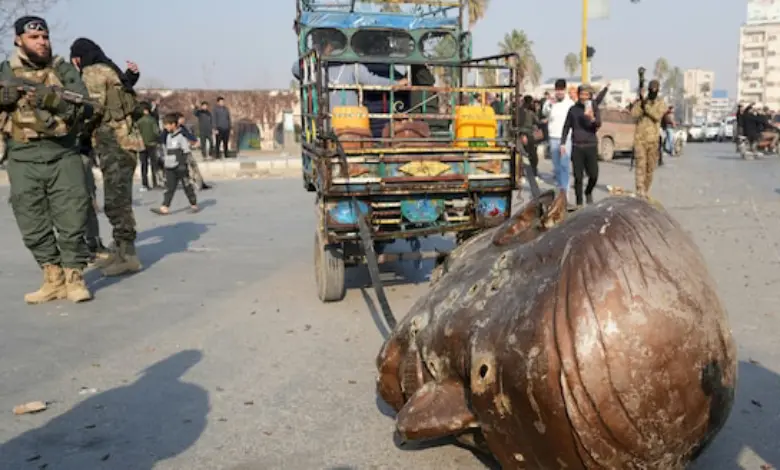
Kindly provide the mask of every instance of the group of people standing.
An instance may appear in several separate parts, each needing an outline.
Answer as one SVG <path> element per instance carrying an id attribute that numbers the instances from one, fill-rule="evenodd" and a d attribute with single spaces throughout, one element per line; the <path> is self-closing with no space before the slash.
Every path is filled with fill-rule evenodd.
<path id="1" fill-rule="evenodd" d="M 39 289 L 24 295 L 26 303 L 35 304 L 61 299 L 81 302 L 92 299 L 92 294 L 84 281 L 84 271 L 97 253 L 95 264 L 107 277 L 140 271 L 142 266 L 136 251 L 136 222 L 132 205 L 132 184 L 139 153 L 149 150 L 138 129 L 138 122 L 152 111 L 149 106 L 141 107 L 133 87 L 139 79 L 138 67 L 130 61 L 125 72 L 112 62 L 97 44 L 86 38 L 79 38 L 71 45 L 69 61 L 52 54 L 48 25 L 44 19 L 34 16 L 25 16 L 14 22 L 15 50 L 9 59 L 0 63 L 0 125 L 7 147 L 7 172 L 10 183 L 10 203 L 23 240 L 43 272 L 43 283 Z M 113 249 L 107 251 L 100 241 L 97 220 L 96 187 L 91 174 L 94 155 L 98 155 L 104 186 L 104 211 L 113 229 Z M 166 160 L 166 169 L 175 181 L 181 180 L 181 156 L 172 161 Z M 14 85 L 20 79 L 41 85 L 33 93 Z M 166 116 L 165 125 L 173 132 L 176 128 L 167 124 L 171 120 L 177 122 L 177 116 Z M 58 89 L 63 89 L 84 99 L 70 99 Z M 170 202 L 171 187 L 169 183 L 165 202 Z M 172 144 L 179 139 L 169 138 L 166 144 Z"/>
<path id="2" fill-rule="evenodd" d="M 538 179 L 538 161 L 537 146 L 545 140 L 553 166 L 553 172 L 556 188 L 568 195 L 571 176 L 573 172 L 575 204 L 577 208 L 594 202 L 592 193 L 598 183 L 599 167 L 599 142 L 597 134 L 602 123 L 599 108 L 610 87 L 607 83 L 594 98 L 594 90 L 587 84 L 567 89 L 567 83 L 563 78 L 555 81 L 553 97 L 546 93 L 543 99 L 538 101 L 529 96 L 524 97 L 520 128 L 521 138 L 529 159 L 532 176 Z M 640 197 L 648 197 L 653 175 L 661 157 L 661 126 L 670 111 L 659 96 L 659 82 L 653 79 L 649 84 L 646 97 L 643 93 L 631 106 L 630 112 L 637 121 L 634 145 L 636 192 Z M 585 176 L 588 184 L 583 185 Z"/>

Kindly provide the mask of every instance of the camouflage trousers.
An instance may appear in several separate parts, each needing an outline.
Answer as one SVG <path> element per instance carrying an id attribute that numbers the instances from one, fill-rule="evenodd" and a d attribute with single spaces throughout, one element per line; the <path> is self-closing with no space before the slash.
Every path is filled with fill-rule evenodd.
<path id="1" fill-rule="evenodd" d="M 203 179 L 202 175 L 199 170 L 198 164 L 195 158 L 192 154 L 192 151 L 188 155 L 189 181 L 192 187 L 197 190 L 201 190 L 203 183 Z"/>
<path id="2" fill-rule="evenodd" d="M 660 149 L 657 139 L 649 138 L 646 140 L 636 140 L 634 143 L 635 177 L 636 193 L 641 196 L 647 196 L 653 181 L 654 172 L 657 167 L 660 156 Z"/>
<path id="3" fill-rule="evenodd" d="M 138 160 L 138 153 L 121 148 L 112 129 L 106 127 L 102 127 L 96 130 L 96 150 L 100 155 L 100 167 L 103 176 L 104 190 L 104 212 L 113 228 L 113 239 L 117 246 L 124 245 L 133 245 L 137 235 L 136 230 L 136 223 L 132 206 L 133 198 L 132 184 L 135 170 Z"/>

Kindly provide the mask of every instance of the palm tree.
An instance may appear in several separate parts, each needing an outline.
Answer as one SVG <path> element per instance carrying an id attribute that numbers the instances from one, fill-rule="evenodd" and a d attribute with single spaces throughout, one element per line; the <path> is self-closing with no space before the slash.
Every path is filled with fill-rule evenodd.
<path id="1" fill-rule="evenodd" d="M 498 46 L 502 54 L 516 53 L 519 57 L 518 67 L 520 76 L 518 78 L 521 84 L 527 79 L 533 84 L 537 85 L 541 79 L 542 71 L 541 66 L 537 60 L 532 49 L 534 43 L 529 40 L 524 31 L 515 29 L 505 35 L 503 40 Z"/>
<path id="2" fill-rule="evenodd" d="M 568 76 L 573 76 L 577 70 L 579 66 L 580 62 L 579 56 L 574 53 L 570 53 L 565 56 L 564 61 L 564 66 Z"/>
<path id="3" fill-rule="evenodd" d="M 491 0 L 468 0 L 468 28 L 470 32 L 477 22 L 484 18 L 485 14 Z"/>
<path id="4" fill-rule="evenodd" d="M 666 79 L 668 74 L 670 70 L 669 62 L 664 58 L 662 57 L 657 59 L 654 65 L 654 78 L 661 82 L 662 82 Z"/>

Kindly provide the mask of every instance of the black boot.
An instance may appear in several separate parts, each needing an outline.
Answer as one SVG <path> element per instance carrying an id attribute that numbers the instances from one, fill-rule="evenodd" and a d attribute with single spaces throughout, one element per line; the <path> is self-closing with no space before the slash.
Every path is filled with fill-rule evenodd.
<path id="1" fill-rule="evenodd" d="M 593 199 L 592 194 L 587 194 L 585 195 L 586 201 L 586 203 L 589 205 L 593 204 Z"/>

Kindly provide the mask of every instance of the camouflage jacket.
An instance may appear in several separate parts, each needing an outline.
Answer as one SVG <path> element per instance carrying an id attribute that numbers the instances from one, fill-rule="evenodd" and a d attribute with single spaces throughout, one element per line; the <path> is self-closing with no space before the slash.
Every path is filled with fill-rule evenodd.
<path id="1" fill-rule="evenodd" d="M 660 137 L 660 125 L 663 117 L 667 110 L 667 107 L 663 99 L 659 97 L 654 100 L 646 100 L 644 110 L 640 101 L 636 101 L 631 108 L 631 113 L 632 117 L 637 118 L 637 123 L 634 141 L 648 142 L 652 143 L 657 141 Z"/>
<path id="2" fill-rule="evenodd" d="M 14 129 L 13 117 L 23 113 L 23 109 L 29 109 L 29 104 L 24 97 L 17 104 L 6 109 L 0 109 L 0 116 L 9 159 L 20 161 L 46 162 L 56 160 L 69 153 L 78 152 L 77 137 L 71 129 L 63 135 L 29 139 L 18 136 L 13 139 Z M 25 78 L 48 85 L 61 86 L 66 89 L 82 95 L 87 95 L 87 90 L 76 68 L 71 64 L 58 56 L 52 57 L 51 65 L 43 69 L 31 68 L 18 49 L 9 59 L 0 63 L 0 80 L 11 80 L 17 77 Z M 68 112 L 62 116 L 54 116 L 59 125 L 69 127 L 81 118 L 80 109 L 70 106 Z M 42 80 L 35 78 L 38 74 L 47 76 Z M 44 73 L 48 69 L 52 73 Z"/>
<path id="3" fill-rule="evenodd" d="M 124 150 L 133 151 L 139 151 L 144 150 L 143 140 L 133 118 L 133 114 L 137 105 L 136 98 L 125 90 L 120 78 L 114 70 L 106 64 L 99 63 L 85 67 L 82 71 L 82 78 L 84 83 L 89 91 L 89 95 L 103 107 L 103 114 L 101 118 L 101 126 L 107 126 L 111 128 L 119 146 Z"/>

